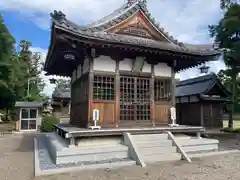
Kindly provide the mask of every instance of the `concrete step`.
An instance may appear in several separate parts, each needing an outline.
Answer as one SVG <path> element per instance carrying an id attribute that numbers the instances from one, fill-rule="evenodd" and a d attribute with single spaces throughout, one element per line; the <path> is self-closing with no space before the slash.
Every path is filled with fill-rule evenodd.
<path id="1" fill-rule="evenodd" d="M 73 163 L 90 162 L 97 162 L 106 161 L 110 161 L 113 159 L 128 159 L 128 151 L 120 151 L 116 152 L 110 152 L 102 153 L 88 154 L 80 155 L 82 154 L 69 155 L 61 156 L 57 156 L 55 160 L 56 164 L 64 164 Z M 99 148 L 101 148 L 100 146 Z"/>
<path id="2" fill-rule="evenodd" d="M 153 141 L 157 140 L 155 141 L 160 140 L 168 140 L 168 134 L 162 133 L 164 134 L 148 134 L 132 135 L 132 136 L 135 141 Z"/>
<path id="3" fill-rule="evenodd" d="M 87 146 L 87 147 L 91 146 L 95 146 L 110 145 L 108 144 L 115 145 L 122 144 L 123 140 L 121 137 L 92 137 L 90 138 L 86 138 L 76 139 L 76 145 L 79 146 L 84 147 L 82 146 Z"/>
<path id="4" fill-rule="evenodd" d="M 129 159 L 129 156 L 128 147 L 121 144 L 113 144 L 109 143 L 108 145 L 102 145 L 86 146 L 78 147 L 80 146 L 72 147 L 68 147 L 64 141 L 59 137 L 53 133 L 49 134 L 48 133 L 45 137 L 46 145 L 51 156 L 55 164 L 83 163 L 86 162 L 95 162 L 110 161 L 116 159 Z"/>
<path id="5" fill-rule="evenodd" d="M 81 155 L 87 155 L 104 153 L 117 152 L 128 152 L 128 147 L 123 145 L 119 145 L 121 144 L 113 146 L 105 145 L 99 146 L 81 147 L 75 147 L 67 148 L 57 152 L 57 156 L 64 156 Z"/>
<path id="6" fill-rule="evenodd" d="M 193 138 L 191 139 L 177 139 L 177 142 L 182 146 L 189 146 L 204 145 L 213 144 L 217 144 L 220 142 L 217 140 L 213 139 L 209 139 L 205 138 L 197 139 L 198 138 L 194 139 Z"/>
<path id="7" fill-rule="evenodd" d="M 158 141 L 152 140 L 154 141 L 138 141 L 136 142 L 135 140 L 136 145 L 140 148 L 144 148 L 149 147 L 153 148 L 156 147 L 171 147 L 173 143 L 172 142 L 171 140 L 162 140 Z"/>
<path id="8" fill-rule="evenodd" d="M 206 152 L 217 151 L 218 149 L 218 144 L 209 144 L 207 145 L 202 145 L 190 146 L 186 146 L 182 147 L 185 152 L 188 153 L 198 152 L 198 153 L 202 151 L 208 151 Z"/>
<path id="9" fill-rule="evenodd" d="M 140 150 L 140 154 L 144 156 L 147 155 L 163 154 L 170 153 L 175 153 L 177 152 L 177 148 L 175 146 L 172 146 L 168 147 L 158 147 L 150 148 L 152 147 L 146 148 L 141 148 Z"/>
<path id="10" fill-rule="evenodd" d="M 147 163 L 159 162 L 160 161 L 176 161 L 181 160 L 181 154 L 177 153 L 166 153 L 168 154 L 163 154 L 147 155 L 143 156 L 143 161 Z"/>

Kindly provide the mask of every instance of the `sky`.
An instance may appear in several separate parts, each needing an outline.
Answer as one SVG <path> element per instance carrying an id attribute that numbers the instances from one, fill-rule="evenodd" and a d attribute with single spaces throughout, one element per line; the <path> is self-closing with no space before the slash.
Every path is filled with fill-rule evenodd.
<path id="1" fill-rule="evenodd" d="M 127 1 L 128 0 L 66 0 L 41 0 L 37 1 L 29 0 L 0 0 L 0 12 L 3 16 L 4 22 L 7 26 L 9 30 L 16 39 L 17 45 L 20 40 L 27 40 L 33 43 L 32 51 L 42 52 L 42 61 L 45 61 L 50 41 L 50 28 L 51 22 L 49 14 L 55 10 L 61 10 L 67 17 L 69 19 L 81 25 L 86 25 L 110 13 Z M 222 16 L 219 0 L 147 0 L 148 9 L 162 28 L 163 28 L 172 36 L 182 42 L 197 44 L 204 44 L 213 43 L 213 40 L 210 38 L 208 30 L 208 25 L 215 24 L 219 21 Z M 199 75 L 199 69 L 196 67 L 181 72 L 176 75 L 176 77 L 182 80 L 195 77 Z M 210 72 L 216 73 L 221 69 L 225 68 L 224 64 L 222 60 L 206 63 L 210 68 Z M 49 79 L 53 76 L 44 76 L 44 72 L 42 72 L 42 76 L 47 84 L 44 90 L 44 94 L 51 95 L 55 85 L 49 83 Z"/>

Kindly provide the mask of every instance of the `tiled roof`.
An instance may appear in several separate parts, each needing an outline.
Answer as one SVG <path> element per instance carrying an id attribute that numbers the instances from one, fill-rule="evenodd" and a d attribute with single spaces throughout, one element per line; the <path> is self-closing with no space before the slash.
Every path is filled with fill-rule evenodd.
<path id="1" fill-rule="evenodd" d="M 89 25 L 88 24 L 87 28 L 95 32 L 98 31 L 104 31 L 124 20 L 127 19 L 139 11 L 142 11 L 153 25 L 154 26 L 155 26 L 158 31 L 162 34 L 171 42 L 175 44 L 181 45 L 182 43 L 175 39 L 166 32 L 165 32 L 164 28 L 161 28 L 159 24 L 160 23 L 157 23 L 155 19 L 148 10 L 147 7 L 147 2 L 143 0 L 138 0 L 133 3 L 127 3 L 123 5 L 123 6 L 116 10 L 112 13 Z"/>
<path id="2" fill-rule="evenodd" d="M 157 41 L 140 37 L 138 37 L 127 35 L 118 34 L 103 32 L 99 32 L 83 31 L 82 29 L 78 29 L 73 27 L 65 21 L 54 20 L 55 26 L 57 28 L 62 29 L 69 32 L 77 35 L 81 37 L 82 38 L 86 38 L 95 41 L 99 41 L 111 43 L 118 43 L 124 45 L 128 44 L 129 45 L 135 45 L 143 47 L 152 48 L 158 50 L 162 50 L 176 52 L 188 54 L 193 55 L 202 55 L 211 56 L 220 55 L 220 52 L 212 47 L 213 48 L 209 48 L 209 46 L 206 48 L 200 47 L 202 48 L 196 48 L 196 46 L 192 45 L 193 48 L 183 46 L 179 46 L 175 44 L 165 42 L 161 41 Z"/>
<path id="3" fill-rule="evenodd" d="M 206 75 L 182 81 L 176 83 L 176 97 L 185 96 L 195 95 L 199 94 L 199 95 L 204 93 L 215 84 L 217 80 L 217 76 L 213 73 Z"/>
<path id="4" fill-rule="evenodd" d="M 71 97 L 70 89 L 63 89 L 55 88 L 55 89 L 52 95 L 53 98 L 63 98 L 70 99 Z"/>
<path id="5" fill-rule="evenodd" d="M 74 33 L 81 37 L 95 40 L 104 41 L 115 43 L 121 43 L 126 44 L 137 45 L 164 50 L 170 50 L 195 55 L 220 55 L 220 52 L 214 48 L 212 44 L 204 45 L 200 45 L 188 44 L 179 42 L 171 36 L 168 35 L 168 33 L 164 31 L 151 15 L 147 8 L 146 1 L 144 0 L 137 0 L 133 3 L 129 4 L 127 3 L 112 13 L 93 23 L 87 26 L 80 26 L 69 20 L 66 17 L 61 11 L 54 11 L 51 15 L 53 22 L 58 28 L 62 28 L 70 32 L 70 33 Z M 143 12 L 156 29 L 164 36 L 170 41 L 168 42 L 164 42 L 138 37 L 131 36 L 127 35 L 122 35 L 111 33 L 106 32 L 106 30 L 137 13 L 139 11 Z"/>

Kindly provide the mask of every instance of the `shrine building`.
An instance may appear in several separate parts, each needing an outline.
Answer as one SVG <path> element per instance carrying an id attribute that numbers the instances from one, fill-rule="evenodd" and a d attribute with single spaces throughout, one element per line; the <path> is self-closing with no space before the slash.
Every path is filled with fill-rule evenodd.
<path id="1" fill-rule="evenodd" d="M 169 112 L 171 107 L 175 107 L 175 90 L 176 86 L 175 79 L 175 73 L 200 65 L 208 61 L 218 60 L 221 52 L 212 44 L 207 45 L 197 44 L 189 44 L 176 40 L 165 31 L 162 26 L 157 23 L 147 8 L 147 4 L 145 0 L 129 0 L 123 6 L 114 11 L 110 14 L 91 24 L 83 26 L 75 23 L 68 19 L 64 13 L 60 11 L 54 11 L 51 15 L 52 20 L 51 33 L 51 41 L 44 69 L 48 75 L 54 75 L 71 77 L 71 112 L 70 123 L 75 126 L 86 128 L 92 124 L 92 109 L 99 109 L 100 113 L 100 119 L 97 123 L 103 127 L 153 126 L 164 125 L 169 123 L 170 116 Z"/>

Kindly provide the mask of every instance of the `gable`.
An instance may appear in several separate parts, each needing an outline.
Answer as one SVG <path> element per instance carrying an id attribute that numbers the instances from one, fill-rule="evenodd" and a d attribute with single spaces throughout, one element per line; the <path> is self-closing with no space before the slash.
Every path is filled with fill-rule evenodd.
<path id="1" fill-rule="evenodd" d="M 152 39 L 161 41 L 170 42 L 170 40 L 161 33 L 158 29 L 158 28 L 153 25 L 148 19 L 144 13 L 140 10 L 125 20 L 120 22 L 105 31 L 118 34 L 124 34 L 128 35 L 135 36 Z"/>
<path id="2" fill-rule="evenodd" d="M 214 85 L 213 86 L 207 93 L 204 94 L 206 95 L 215 96 L 224 97 L 228 97 L 228 95 L 225 90 L 226 89 L 222 89 L 225 87 L 219 87 L 221 86 L 217 83 Z"/>

